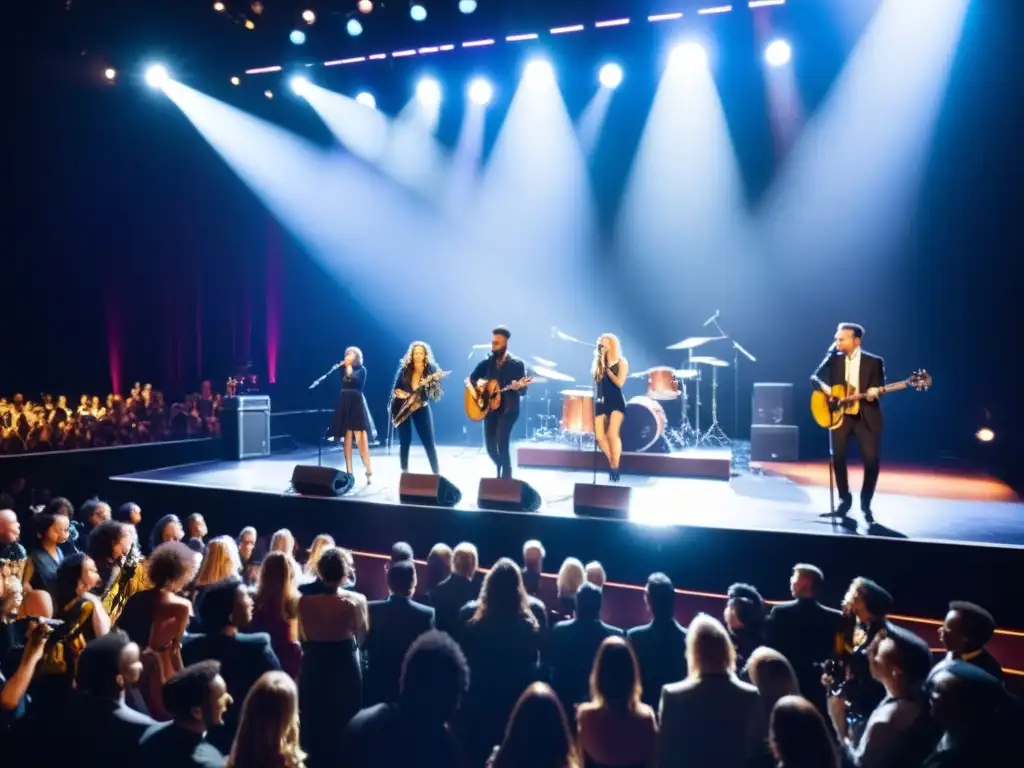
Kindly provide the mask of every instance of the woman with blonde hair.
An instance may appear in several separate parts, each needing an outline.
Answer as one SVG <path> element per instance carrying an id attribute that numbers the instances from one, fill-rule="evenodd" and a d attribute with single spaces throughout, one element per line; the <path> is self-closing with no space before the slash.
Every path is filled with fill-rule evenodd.
<path id="1" fill-rule="evenodd" d="M 575 596 L 579 589 L 586 580 L 586 572 L 582 561 L 573 557 L 568 557 L 563 562 L 557 574 L 557 593 L 559 606 L 558 611 L 566 617 L 571 618 L 575 611 Z"/>
<path id="2" fill-rule="evenodd" d="M 302 583 L 309 583 L 315 581 L 317 577 L 317 572 L 316 568 L 320 558 L 326 549 L 335 546 L 335 540 L 330 535 L 324 534 L 320 534 L 314 540 L 309 549 L 308 558 L 302 569 Z"/>
<path id="3" fill-rule="evenodd" d="M 270 636 L 272 648 L 280 661 L 282 669 L 297 680 L 301 669 L 302 649 L 298 640 L 298 602 L 300 597 L 295 580 L 295 568 L 290 555 L 280 552 L 271 552 L 264 559 L 261 567 L 255 596 L 253 617 L 250 623 L 250 631 L 265 632 Z"/>
<path id="4" fill-rule="evenodd" d="M 265 672 L 249 691 L 242 705 L 242 713 L 230 754 L 225 764 L 226 768 L 304 768 L 306 756 L 299 744 L 300 731 L 297 688 L 295 682 L 283 672 Z"/>
<path id="5" fill-rule="evenodd" d="M 371 482 L 372 473 L 369 450 L 369 438 L 376 440 L 376 430 L 363 392 L 367 374 L 361 350 L 356 347 L 348 347 L 340 366 L 342 370 L 342 387 L 338 402 L 333 415 L 330 435 L 333 440 L 344 440 L 344 454 L 347 473 L 352 474 L 352 444 L 355 439 L 366 472 L 367 484 Z"/>
<path id="6" fill-rule="evenodd" d="M 193 584 L 198 593 L 204 587 L 231 578 L 240 578 L 241 561 L 237 545 L 233 538 L 229 536 L 217 536 L 210 540 Z"/>
<path id="7" fill-rule="evenodd" d="M 536 682 L 526 688 L 516 703 L 509 720 L 504 739 L 494 751 L 487 764 L 487 768 L 582 768 L 570 733 L 565 712 L 553 690 L 546 683 Z"/>
<path id="8" fill-rule="evenodd" d="M 442 395 L 439 376 L 441 372 L 434 360 L 430 346 L 423 341 L 414 341 L 400 361 L 394 385 L 390 410 L 392 420 L 397 416 L 400 408 L 414 395 L 418 397 L 421 404 L 397 426 L 400 443 L 400 465 L 403 472 L 408 471 L 409 455 L 414 426 L 426 453 L 433 473 L 438 474 L 439 468 L 434 436 L 433 417 L 429 404 L 430 400 L 438 400 Z"/>
<path id="9" fill-rule="evenodd" d="M 657 757 L 658 727 L 653 709 L 639 700 L 642 692 L 638 663 L 632 648 L 622 637 L 607 637 L 598 649 L 590 677 L 590 701 L 579 705 L 576 715 L 579 752 L 587 766 L 654 766 Z"/>
<path id="10" fill-rule="evenodd" d="M 613 334 L 604 334 L 599 337 L 592 367 L 592 375 L 595 382 L 595 433 L 596 441 L 609 462 L 609 479 L 613 482 L 619 482 L 619 467 L 622 451 L 621 428 L 626 412 L 626 405 L 622 389 L 628 374 L 628 361 L 622 356 L 620 340 Z"/>

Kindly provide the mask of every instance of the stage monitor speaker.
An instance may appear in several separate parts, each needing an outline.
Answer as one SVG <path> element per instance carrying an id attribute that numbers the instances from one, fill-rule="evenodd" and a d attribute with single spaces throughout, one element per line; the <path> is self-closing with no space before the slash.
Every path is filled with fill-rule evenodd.
<path id="1" fill-rule="evenodd" d="M 780 425 L 764 425 L 754 424 L 751 428 L 751 461 L 797 461 L 799 452 L 799 430 L 798 426 Z"/>
<path id="2" fill-rule="evenodd" d="M 298 465 L 294 468 L 291 482 L 292 487 L 296 492 L 304 495 L 330 497 L 339 497 L 350 491 L 354 484 L 354 479 L 352 475 L 335 468 L 310 465 Z"/>
<path id="3" fill-rule="evenodd" d="M 271 444 L 270 428 L 271 412 L 270 398 L 266 396 L 240 396 L 225 398 L 220 418 L 222 458 L 231 461 L 270 456 Z"/>
<path id="4" fill-rule="evenodd" d="M 754 384 L 753 392 L 752 423 L 756 425 L 792 425 L 794 420 L 793 403 L 793 383 L 771 383 L 761 382 Z"/>
<path id="5" fill-rule="evenodd" d="M 631 495 L 631 488 L 627 486 L 586 484 L 582 483 L 576 483 L 574 491 L 574 514 L 580 516 L 619 519 L 627 519 L 629 514 Z"/>
<path id="6" fill-rule="evenodd" d="M 480 481 L 478 491 L 477 506 L 482 509 L 488 509 L 506 511 L 535 512 L 539 510 L 542 503 L 542 499 L 535 489 L 526 482 L 509 478 L 485 478 Z"/>
<path id="7" fill-rule="evenodd" d="M 400 502 L 428 506 L 453 507 L 458 504 L 463 494 L 453 483 L 443 476 L 431 474 L 402 473 L 400 483 Z"/>

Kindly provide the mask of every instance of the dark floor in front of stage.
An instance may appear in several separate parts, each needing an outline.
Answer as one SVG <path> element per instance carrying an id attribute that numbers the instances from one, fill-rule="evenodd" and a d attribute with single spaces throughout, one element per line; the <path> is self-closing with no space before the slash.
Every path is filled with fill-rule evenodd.
<path id="1" fill-rule="evenodd" d="M 959 500 L 879 493 L 872 504 L 877 524 L 869 528 L 857 512 L 851 516 L 859 525 L 843 527 L 817 517 L 829 508 L 828 488 L 800 485 L 785 477 L 740 470 L 730 481 L 622 476 L 622 484 L 633 488 L 630 521 L 653 526 L 679 525 L 826 535 L 875 535 L 902 538 L 1024 547 L 1024 503 Z M 299 450 L 244 462 L 208 462 L 136 473 L 120 479 L 279 494 L 288 493 L 294 465 L 317 463 L 316 450 Z M 518 469 L 516 478 L 529 482 L 545 500 L 540 514 L 573 516 L 573 485 L 592 481 L 592 473 L 544 469 Z M 439 447 L 442 473 L 464 492 L 460 508 L 474 510 L 478 478 L 493 476 L 493 466 L 486 454 L 477 449 Z M 355 458 L 356 487 L 347 495 L 363 501 L 397 505 L 400 471 L 396 447 L 391 455 L 381 450 L 373 452 L 373 483 L 368 487 L 360 461 Z M 428 472 L 426 457 L 418 446 L 413 448 L 410 470 Z M 343 468 L 344 464 L 339 448 L 324 451 L 323 465 Z M 597 483 L 607 483 L 607 475 L 598 474 Z"/>

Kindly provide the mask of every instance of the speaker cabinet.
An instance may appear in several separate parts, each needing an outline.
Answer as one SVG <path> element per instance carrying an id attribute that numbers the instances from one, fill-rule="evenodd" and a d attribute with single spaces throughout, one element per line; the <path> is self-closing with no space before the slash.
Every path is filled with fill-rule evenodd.
<path id="1" fill-rule="evenodd" d="M 477 506 L 482 509 L 488 509 L 505 511 L 534 512 L 538 511 L 542 503 L 540 495 L 526 482 L 509 478 L 486 478 L 481 480 L 478 490 Z"/>
<path id="2" fill-rule="evenodd" d="M 458 504 L 462 496 L 461 491 L 445 477 L 433 474 L 402 473 L 400 483 L 400 502 L 428 506 L 453 507 Z"/>
<path id="3" fill-rule="evenodd" d="M 294 468 L 291 483 L 293 488 L 296 492 L 304 495 L 328 497 L 339 497 L 350 491 L 354 484 L 354 479 L 352 475 L 336 468 L 307 465 L 298 465 Z"/>
<path id="4" fill-rule="evenodd" d="M 753 424 L 751 435 L 751 461 L 797 461 L 799 452 L 799 430 L 798 426 L 780 425 L 763 425 Z"/>
<path id="5" fill-rule="evenodd" d="M 271 409 L 270 398 L 262 395 L 225 398 L 221 418 L 222 459 L 233 461 L 270 455 L 271 441 L 271 429 L 270 425 Z"/>
<path id="6" fill-rule="evenodd" d="M 792 425 L 794 420 L 793 403 L 793 383 L 765 383 L 754 383 L 753 391 L 752 424 L 757 425 Z"/>
<path id="7" fill-rule="evenodd" d="M 619 519 L 628 519 L 631 497 L 631 488 L 615 485 L 601 485 L 577 483 L 574 490 L 574 514 L 580 516 Z"/>

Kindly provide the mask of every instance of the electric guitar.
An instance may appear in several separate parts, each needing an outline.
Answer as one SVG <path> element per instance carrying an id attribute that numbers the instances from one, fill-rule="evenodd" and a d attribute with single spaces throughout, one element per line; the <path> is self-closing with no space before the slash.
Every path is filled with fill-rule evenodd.
<path id="1" fill-rule="evenodd" d="M 496 379 L 487 380 L 482 386 L 475 386 L 471 383 L 467 383 L 464 392 L 464 403 L 466 414 L 471 421 L 481 421 L 492 411 L 496 410 L 500 407 L 503 393 L 509 390 L 526 386 L 533 381 L 533 377 L 526 376 L 502 388 Z"/>
<path id="2" fill-rule="evenodd" d="M 397 428 L 425 404 L 426 392 L 430 385 L 449 375 L 452 371 L 438 371 L 422 378 L 417 388 L 406 398 L 393 397 L 390 408 L 393 426 Z"/>
<path id="3" fill-rule="evenodd" d="M 831 397 L 819 389 L 812 392 L 810 402 L 810 409 L 815 422 L 821 427 L 834 430 L 843 423 L 845 415 L 855 415 L 859 413 L 861 401 L 867 398 L 867 394 L 859 392 L 855 386 L 848 388 L 844 383 L 831 386 Z M 922 368 L 911 374 L 907 379 L 879 388 L 879 396 L 892 392 L 907 389 L 913 389 L 917 391 L 925 391 L 932 386 L 932 377 Z"/>

